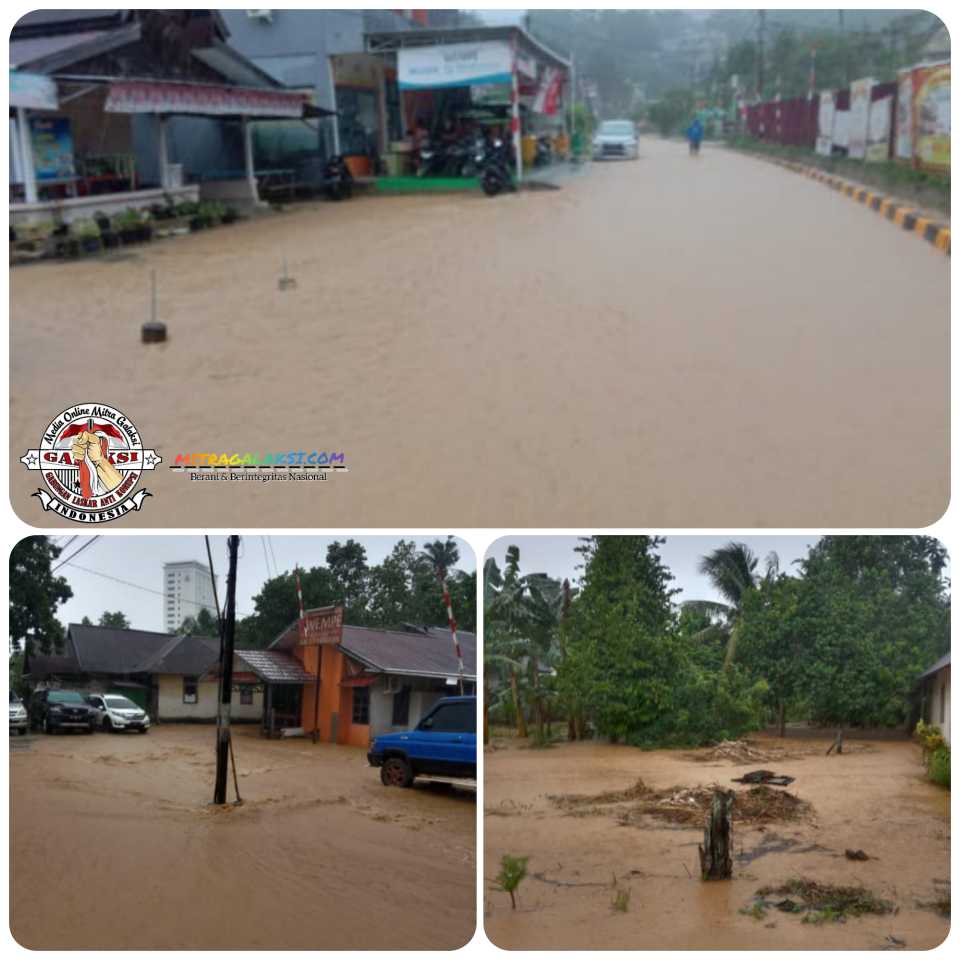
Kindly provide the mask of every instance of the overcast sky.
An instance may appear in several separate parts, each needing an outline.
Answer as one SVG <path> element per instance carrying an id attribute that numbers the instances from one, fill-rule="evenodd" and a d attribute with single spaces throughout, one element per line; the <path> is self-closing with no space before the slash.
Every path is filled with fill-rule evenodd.
<path id="1" fill-rule="evenodd" d="M 806 555 L 809 546 L 818 540 L 815 534 L 797 536 L 716 536 L 682 535 L 668 537 L 665 543 L 658 548 L 661 557 L 674 576 L 672 587 L 683 591 L 675 600 L 722 600 L 706 578 L 696 571 L 700 557 L 733 539 L 747 543 L 760 559 L 759 569 L 763 569 L 766 556 L 771 551 L 778 553 L 781 571 L 789 573 L 796 571 L 793 561 Z M 521 573 L 544 572 L 557 579 L 569 578 L 574 585 L 582 574 L 577 568 L 583 558 L 573 550 L 579 543 L 578 538 L 565 536 L 512 536 L 495 541 L 488 551 L 502 569 L 507 547 L 512 544 L 519 546 Z"/>
<path id="2" fill-rule="evenodd" d="M 163 631 L 162 569 L 165 562 L 195 560 L 207 564 L 204 536 L 114 536 L 101 536 L 57 572 L 66 577 L 75 595 L 56 611 L 62 623 L 78 622 L 87 615 L 95 624 L 104 611 L 122 610 L 133 627 L 146 630 Z M 346 541 L 350 536 L 252 536 L 242 537 L 238 567 L 237 609 L 239 617 L 253 613 L 253 597 L 276 569 L 281 573 L 291 570 L 298 564 L 305 569 L 325 565 L 327 545 L 335 540 Z M 369 565 L 378 564 L 388 555 L 400 537 L 392 536 L 352 537 L 365 545 Z M 226 536 L 212 536 L 211 545 L 221 605 L 224 601 L 227 552 Z M 459 569 L 469 573 L 475 571 L 475 557 L 469 545 L 458 539 L 460 554 Z M 77 536 L 64 550 L 57 562 L 65 560 L 92 538 Z M 420 546 L 442 537 L 402 537 Z M 53 538 L 62 547 L 70 539 L 66 536 Z"/>

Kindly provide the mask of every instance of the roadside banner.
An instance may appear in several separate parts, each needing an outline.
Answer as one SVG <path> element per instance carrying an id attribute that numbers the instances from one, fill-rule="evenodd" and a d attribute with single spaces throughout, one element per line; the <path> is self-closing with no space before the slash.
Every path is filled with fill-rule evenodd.
<path id="1" fill-rule="evenodd" d="M 830 156 L 832 152 L 835 105 L 832 91 L 825 91 L 820 94 L 817 129 L 816 148 L 816 153 L 825 156 Z"/>
<path id="2" fill-rule="evenodd" d="M 533 103 L 532 108 L 535 113 L 550 115 L 556 114 L 559 102 L 563 79 L 562 73 L 557 68 L 547 67 Z"/>
<path id="3" fill-rule="evenodd" d="M 884 97 L 871 102 L 869 110 L 868 132 L 865 158 L 867 162 L 884 162 L 889 158 L 890 150 L 890 138 L 893 103 L 893 97 Z"/>
<path id="4" fill-rule="evenodd" d="M 894 146 L 894 155 L 897 160 L 912 162 L 913 156 L 914 133 L 913 122 L 913 80 L 911 70 L 907 69 L 899 72 L 897 78 L 897 93 L 896 124 Z"/>
<path id="5" fill-rule="evenodd" d="M 937 170 L 949 170 L 951 125 L 950 116 L 950 64 L 915 67 L 913 74 L 914 97 L 913 108 L 915 131 L 915 157 L 920 166 Z"/>
<path id="6" fill-rule="evenodd" d="M 848 140 L 848 156 L 857 159 L 864 159 L 866 155 L 870 106 L 871 100 L 871 91 L 874 81 L 868 77 L 852 82 L 850 90 L 849 129 Z"/>
<path id="7" fill-rule="evenodd" d="M 834 146 L 846 149 L 849 143 L 849 128 L 850 110 L 835 110 L 832 137 L 833 144 Z"/>
<path id="8" fill-rule="evenodd" d="M 398 84 L 400 89 L 411 90 L 512 83 L 513 75 L 513 58 L 510 44 L 498 41 L 485 41 L 474 43 L 458 43 L 399 49 L 398 54 Z"/>

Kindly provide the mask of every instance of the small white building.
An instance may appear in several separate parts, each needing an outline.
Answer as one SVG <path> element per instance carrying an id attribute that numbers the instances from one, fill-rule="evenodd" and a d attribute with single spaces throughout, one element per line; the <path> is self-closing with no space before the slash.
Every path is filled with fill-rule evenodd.
<path id="1" fill-rule="evenodd" d="M 949 651 L 920 676 L 919 681 L 921 697 L 921 715 L 925 723 L 939 727 L 948 746 L 950 745 L 950 655 Z"/>

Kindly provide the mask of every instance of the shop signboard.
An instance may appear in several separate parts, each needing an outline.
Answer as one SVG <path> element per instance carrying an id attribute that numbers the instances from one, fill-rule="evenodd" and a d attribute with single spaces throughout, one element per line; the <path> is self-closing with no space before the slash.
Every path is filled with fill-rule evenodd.
<path id="1" fill-rule="evenodd" d="M 434 46 L 402 48 L 398 51 L 398 82 L 401 90 L 429 89 L 512 83 L 513 73 L 513 57 L 510 45 L 500 41 L 485 41 L 474 43 L 441 44 Z"/>
<path id="2" fill-rule="evenodd" d="M 825 91 L 820 94 L 820 98 L 818 114 L 818 132 L 815 149 L 818 154 L 825 156 L 830 156 L 832 152 L 835 105 L 832 91 Z"/>
<path id="3" fill-rule="evenodd" d="M 472 103 L 479 106 L 510 106 L 512 86 L 508 84 L 480 84 L 470 86 L 470 95 Z"/>
<path id="4" fill-rule="evenodd" d="M 874 81 L 868 77 L 852 82 L 850 90 L 849 129 L 848 140 L 848 156 L 857 159 L 864 159 L 866 155 L 871 92 Z"/>
<path id="5" fill-rule="evenodd" d="M 889 158 L 890 136 L 893 102 L 893 98 L 888 96 L 872 101 L 869 110 L 868 132 L 865 158 L 866 162 L 884 162 Z"/>
<path id="6" fill-rule="evenodd" d="M 10 106 L 16 108 L 47 110 L 56 110 L 58 105 L 57 87 L 55 81 L 44 75 L 28 73 L 10 70 Z"/>
<path id="7" fill-rule="evenodd" d="M 34 116 L 30 118 L 31 143 L 34 160 L 36 181 L 53 181 L 66 180 L 75 177 L 75 168 L 72 136 L 69 118 Z"/>
<path id="8" fill-rule="evenodd" d="M 913 124 L 913 86 L 912 71 L 908 69 L 898 72 L 897 87 L 896 123 L 894 145 L 894 155 L 897 160 L 912 162 L 913 156 L 914 131 Z"/>
<path id="9" fill-rule="evenodd" d="M 300 646 L 309 647 L 327 645 L 337 645 L 341 642 L 344 612 L 342 606 L 331 606 L 307 611 L 304 615 L 300 623 L 298 642 Z"/>
<path id="10" fill-rule="evenodd" d="M 930 65 L 926 65 L 915 68 L 913 74 L 914 95 L 913 108 L 915 131 L 915 158 L 921 166 L 938 170 L 950 170 L 950 64 Z"/>

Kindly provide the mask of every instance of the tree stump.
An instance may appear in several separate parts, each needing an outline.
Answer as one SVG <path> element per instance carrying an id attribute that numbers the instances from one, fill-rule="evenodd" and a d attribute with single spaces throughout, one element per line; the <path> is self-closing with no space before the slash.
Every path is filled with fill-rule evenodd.
<path id="1" fill-rule="evenodd" d="M 731 791 L 716 789 L 712 798 L 711 807 L 704 829 L 704 842 L 702 846 L 698 846 L 702 880 L 729 880 L 732 876 L 733 863 L 732 854 L 733 845 L 732 822 L 732 811 L 735 793 Z"/>
<path id="2" fill-rule="evenodd" d="M 839 729 L 833 742 L 825 754 L 829 756 L 831 752 L 835 750 L 838 755 L 842 754 L 843 750 L 843 730 Z"/>

